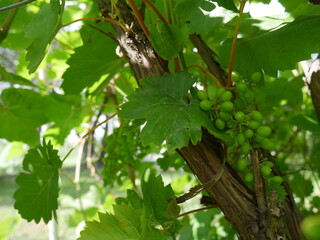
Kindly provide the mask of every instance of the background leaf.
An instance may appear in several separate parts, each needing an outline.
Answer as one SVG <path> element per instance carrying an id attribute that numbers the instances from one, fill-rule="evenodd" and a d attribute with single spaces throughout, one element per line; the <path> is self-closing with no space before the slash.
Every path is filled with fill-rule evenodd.
<path id="1" fill-rule="evenodd" d="M 319 24 L 320 26 L 320 16 L 315 17 L 301 17 L 281 28 L 277 30 L 262 34 L 253 38 L 243 39 L 239 39 L 237 45 L 235 56 L 234 67 L 235 70 L 240 72 L 242 75 L 249 76 L 254 72 L 260 71 L 262 69 L 268 74 L 275 77 L 278 70 L 289 70 L 293 69 L 298 61 L 309 59 L 312 53 L 316 53 L 320 51 L 320 41 L 318 41 L 320 37 Z M 226 41 L 223 45 L 220 54 L 221 64 L 227 67 L 229 60 L 231 45 L 231 41 Z"/>
<path id="2" fill-rule="evenodd" d="M 84 25 L 80 32 L 83 42 L 82 46 L 75 49 L 75 53 L 68 59 L 67 64 L 70 66 L 62 77 L 64 80 L 61 86 L 66 94 L 79 94 L 84 88 L 92 85 L 100 79 L 105 73 L 114 74 L 119 71 L 123 63 L 123 60 L 117 56 L 115 49 L 117 45 L 111 39 L 96 30 Z M 104 52 L 100 50 L 104 48 Z"/>
<path id="3" fill-rule="evenodd" d="M 34 220 L 37 224 L 42 218 L 47 224 L 52 218 L 52 216 L 56 216 L 56 210 L 58 206 L 57 200 L 59 189 L 58 185 L 59 177 L 59 170 L 62 166 L 62 162 L 57 154 L 57 150 L 54 150 L 50 142 L 47 145 L 44 140 L 43 147 L 39 145 L 35 148 L 29 150 L 23 161 L 23 168 L 27 173 L 20 173 L 16 179 L 16 181 L 19 186 L 18 190 L 15 192 L 14 197 L 16 201 L 14 206 L 19 212 L 22 217 L 29 221 Z"/>
<path id="4" fill-rule="evenodd" d="M 37 68 L 46 54 L 47 48 L 57 33 L 60 28 L 61 24 L 60 20 L 62 12 L 62 6 L 59 0 L 51 0 L 49 4 L 44 5 L 31 21 L 27 25 L 25 31 L 25 37 L 33 40 L 29 47 L 27 49 L 28 53 L 27 54 L 26 59 L 29 63 L 28 67 L 29 73 L 33 73 Z"/>

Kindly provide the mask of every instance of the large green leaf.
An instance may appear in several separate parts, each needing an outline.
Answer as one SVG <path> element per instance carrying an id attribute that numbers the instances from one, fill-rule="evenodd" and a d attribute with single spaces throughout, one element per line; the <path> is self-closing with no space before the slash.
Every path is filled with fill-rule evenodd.
<path id="1" fill-rule="evenodd" d="M 85 25 L 81 30 L 81 35 L 83 42 L 83 46 L 76 48 L 74 53 L 66 63 L 70 66 L 62 77 L 64 80 L 61 86 L 66 94 L 79 94 L 83 89 L 92 85 L 100 79 L 105 74 L 116 71 L 120 71 L 123 61 L 116 53 L 116 44 L 109 38 L 96 30 Z"/>
<path id="2" fill-rule="evenodd" d="M 88 222 L 86 227 L 81 233 L 81 237 L 77 240 L 106 240 L 104 239 L 121 240 L 127 239 L 134 240 L 163 240 L 168 239 L 166 235 L 161 234 L 160 230 L 156 229 L 149 221 L 146 221 L 145 216 L 143 210 L 139 209 L 135 209 L 130 205 L 121 204 L 123 205 L 114 205 L 114 215 L 106 213 L 99 213 L 99 221 Z"/>
<path id="3" fill-rule="evenodd" d="M 59 189 L 58 185 L 59 177 L 59 170 L 62 166 L 62 162 L 57 154 L 57 150 L 54 150 L 50 142 L 47 145 L 44 140 L 43 146 L 39 145 L 35 148 L 29 150 L 23 161 L 23 168 L 27 173 L 20 173 L 16 179 L 16 181 L 19 186 L 18 190 L 15 192 L 14 197 L 16 201 L 14 206 L 19 212 L 22 217 L 29 221 L 34 220 L 37 224 L 42 218 L 47 224 L 52 218 L 52 216 L 56 217 L 56 210 L 58 206 L 57 200 Z"/>
<path id="4" fill-rule="evenodd" d="M 166 140 L 169 151 L 177 148 L 181 148 L 188 145 L 189 139 L 195 144 L 202 138 L 201 126 L 211 128 L 212 124 L 206 113 L 200 109 L 198 100 L 194 99 L 189 104 L 187 99 L 188 91 L 192 86 L 196 79 L 188 73 L 182 72 L 178 72 L 174 74 L 167 74 L 151 78 L 144 79 L 142 82 L 142 88 L 137 90 L 133 94 L 128 96 L 129 101 L 121 106 L 120 117 L 132 119 L 147 119 L 146 126 L 142 129 L 141 136 L 142 142 L 145 146 L 150 143 L 161 144 Z"/>
<path id="5" fill-rule="evenodd" d="M 37 68 L 41 62 L 45 55 L 47 50 L 48 46 L 51 42 L 57 33 L 61 26 L 61 16 L 63 8 L 59 0 L 51 0 L 49 4 L 44 5 L 31 21 L 27 25 L 25 31 L 25 37 L 33 40 L 32 41 L 31 45 L 27 48 L 28 52 L 26 56 L 26 60 L 29 61 L 28 69 L 29 73 L 33 73 Z"/>
<path id="6" fill-rule="evenodd" d="M 320 23 L 320 16 L 308 17 L 299 18 L 283 27 L 277 30 L 266 33 L 250 39 L 239 39 L 236 49 L 234 64 L 234 69 L 240 72 L 241 74 L 249 76 L 254 72 L 259 71 L 262 69 L 269 75 L 276 76 L 277 70 L 289 70 L 293 69 L 298 61 L 309 59 L 312 53 L 316 53 L 320 51 L 320 33 L 319 29 Z M 220 54 L 221 63 L 226 66 L 228 65 L 231 46 L 231 41 L 226 41 L 223 45 Z"/>

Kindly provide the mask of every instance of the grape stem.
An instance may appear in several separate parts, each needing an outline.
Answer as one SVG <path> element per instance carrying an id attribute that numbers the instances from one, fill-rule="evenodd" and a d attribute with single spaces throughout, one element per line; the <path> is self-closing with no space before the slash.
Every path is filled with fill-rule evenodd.
<path id="1" fill-rule="evenodd" d="M 237 38 L 241 22 L 241 20 L 245 4 L 247 0 L 241 0 L 240 3 L 239 13 L 239 17 L 235 27 L 234 37 L 233 39 L 231 52 L 230 57 L 228 75 L 227 82 L 227 86 L 230 87 L 231 87 L 232 83 L 231 74 L 232 76 L 233 65 L 235 52 L 236 48 Z"/>
<path id="2" fill-rule="evenodd" d="M 204 69 L 202 66 L 195 64 L 189 66 L 185 69 L 187 70 L 191 68 L 196 67 L 198 68 L 206 75 L 211 79 L 212 79 L 217 86 L 217 87 L 221 88 L 223 87 L 219 80 L 212 74 Z"/>

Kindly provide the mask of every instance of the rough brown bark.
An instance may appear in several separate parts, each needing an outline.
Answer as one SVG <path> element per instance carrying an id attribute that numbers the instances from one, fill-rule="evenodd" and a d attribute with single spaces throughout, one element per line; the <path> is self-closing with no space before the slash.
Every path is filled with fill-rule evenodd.
<path id="1" fill-rule="evenodd" d="M 272 195 L 269 204 L 266 204 L 267 199 L 265 199 L 258 204 L 256 193 L 246 186 L 235 170 L 226 162 L 225 170 L 220 179 L 217 183 L 207 188 L 208 193 L 213 200 L 219 207 L 231 225 L 238 233 L 240 239 L 248 240 L 255 239 L 263 240 L 286 239 L 299 240 L 303 239 L 300 231 L 299 224 L 300 220 L 299 215 L 295 211 L 295 204 L 292 197 L 288 197 L 282 205 L 276 202 L 276 191 Z M 146 77 L 157 75 L 161 75 L 168 71 L 166 62 L 159 58 L 148 41 L 131 11 L 124 0 L 118 0 L 117 4 L 123 18 L 128 26 L 135 31 L 129 34 L 125 32 L 117 26 L 115 26 L 118 36 L 119 45 L 125 57 L 129 63 L 135 77 L 139 80 Z M 204 130 L 202 140 L 194 146 L 191 142 L 187 147 L 177 150 L 184 159 L 190 168 L 203 184 L 210 182 L 221 167 L 224 159 L 224 152 L 220 141 Z M 191 38 L 211 72 L 215 74 L 220 74 L 219 79 L 223 82 L 225 78 L 224 72 L 213 58 L 212 53 L 200 37 L 195 35 Z M 97 0 L 101 9 L 108 9 L 111 0 Z M 262 213 L 260 209 L 264 209 Z"/>
<path id="2" fill-rule="evenodd" d="M 308 75 L 307 75 L 305 80 L 309 88 L 314 107 L 317 115 L 318 120 L 320 123 L 320 54 L 319 54 L 317 59 L 313 62 L 310 68 Z"/>

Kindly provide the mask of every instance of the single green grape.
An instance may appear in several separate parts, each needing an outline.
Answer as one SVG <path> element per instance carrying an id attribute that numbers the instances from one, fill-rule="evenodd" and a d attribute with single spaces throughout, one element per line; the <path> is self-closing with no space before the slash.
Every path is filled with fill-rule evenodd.
<path id="1" fill-rule="evenodd" d="M 247 159 L 245 158 L 240 158 L 237 163 L 237 167 L 239 171 L 244 171 L 247 167 Z"/>
<path id="2" fill-rule="evenodd" d="M 252 183 L 254 178 L 253 174 L 251 173 L 246 173 L 244 177 L 245 182 L 248 183 Z"/>
<path id="3" fill-rule="evenodd" d="M 270 167 L 271 168 L 275 165 L 270 161 L 264 161 L 262 164 Z"/>
<path id="4" fill-rule="evenodd" d="M 261 144 L 262 148 L 263 148 L 270 151 L 274 149 L 273 148 L 274 146 L 272 141 L 268 139 L 265 139 Z"/>
<path id="5" fill-rule="evenodd" d="M 245 114 L 242 112 L 241 111 L 237 112 L 234 116 L 235 120 L 238 122 L 242 122 L 245 118 Z"/>
<path id="6" fill-rule="evenodd" d="M 241 93 L 243 93 L 247 91 L 247 87 L 245 83 L 238 83 L 236 86 L 237 90 Z"/>
<path id="7" fill-rule="evenodd" d="M 237 134 L 236 138 L 239 145 L 242 145 L 246 143 L 246 139 L 243 133 L 238 133 L 240 134 Z"/>
<path id="8" fill-rule="evenodd" d="M 254 112 L 251 112 L 250 116 L 252 120 L 259 122 L 261 122 L 263 120 L 263 116 L 262 116 L 261 112 L 257 111 L 252 111 Z"/>
<path id="9" fill-rule="evenodd" d="M 216 118 L 215 125 L 219 130 L 223 130 L 225 127 L 225 122 L 218 118 L 217 120 Z"/>
<path id="10" fill-rule="evenodd" d="M 245 137 L 248 139 L 252 138 L 253 136 L 253 131 L 249 129 L 247 129 L 244 133 Z"/>
<path id="11" fill-rule="evenodd" d="M 250 150 L 250 144 L 247 142 L 245 142 L 245 143 L 241 145 L 240 150 L 240 152 L 244 155 L 245 155 L 249 154 Z"/>
<path id="12" fill-rule="evenodd" d="M 212 99 L 216 97 L 216 94 L 218 89 L 216 85 L 209 85 L 207 88 L 207 94 L 210 99 Z"/>
<path id="13" fill-rule="evenodd" d="M 222 97 L 222 95 L 227 91 L 223 88 L 218 88 L 218 89 L 216 93 L 217 98 L 218 97 Z"/>
<path id="14" fill-rule="evenodd" d="M 270 136 L 271 132 L 271 128 L 267 126 L 260 126 L 257 130 L 257 134 L 263 137 L 266 137 Z"/>
<path id="15" fill-rule="evenodd" d="M 220 111 L 219 116 L 223 121 L 229 121 L 231 118 L 232 117 L 231 114 L 223 112 L 221 112 Z"/>
<path id="16" fill-rule="evenodd" d="M 263 143 L 261 142 L 265 141 L 266 138 L 262 137 L 263 136 L 256 135 L 255 141 L 258 143 Z"/>
<path id="17" fill-rule="evenodd" d="M 248 102 L 252 102 L 254 99 L 254 93 L 250 91 L 248 91 L 244 92 L 244 95 L 243 95 L 247 103 Z"/>
<path id="18" fill-rule="evenodd" d="M 201 100 L 207 100 L 208 98 L 207 93 L 203 90 L 199 90 L 197 93 L 197 97 Z"/>
<path id="19" fill-rule="evenodd" d="M 233 108 L 233 103 L 229 101 L 222 103 L 221 106 L 222 111 L 227 112 L 232 112 Z"/>
<path id="20" fill-rule="evenodd" d="M 252 74 L 250 78 L 251 81 L 257 83 L 261 80 L 262 76 L 261 72 L 256 72 Z"/>
<path id="21" fill-rule="evenodd" d="M 261 166 L 261 171 L 262 175 L 267 176 L 271 175 L 271 168 L 268 166 Z"/>
<path id="22" fill-rule="evenodd" d="M 256 130 L 257 128 L 261 126 L 261 123 L 256 121 L 251 121 L 248 123 L 248 127 L 252 130 Z"/>
<path id="23" fill-rule="evenodd" d="M 223 102 L 229 101 L 232 97 L 232 93 L 230 91 L 226 91 L 222 94 L 221 99 Z"/>
<path id="24" fill-rule="evenodd" d="M 272 181 L 278 184 L 280 184 L 284 181 L 282 177 L 280 176 L 273 176 L 271 179 Z"/>
<path id="25" fill-rule="evenodd" d="M 212 103 L 208 100 L 202 100 L 200 103 L 200 108 L 205 111 L 209 111 L 212 107 Z"/>

